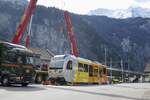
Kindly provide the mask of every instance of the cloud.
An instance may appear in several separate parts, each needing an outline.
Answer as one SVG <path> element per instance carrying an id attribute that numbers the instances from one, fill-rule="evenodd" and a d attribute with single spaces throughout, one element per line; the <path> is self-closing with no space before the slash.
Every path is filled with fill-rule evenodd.
<path id="1" fill-rule="evenodd" d="M 150 8 L 149 4 L 150 6 L 150 0 L 134 0 L 133 4 L 131 5 L 134 6 L 145 8 Z"/>
<path id="2" fill-rule="evenodd" d="M 150 2 L 150 0 L 135 0 L 136 2 L 143 3 Z"/>

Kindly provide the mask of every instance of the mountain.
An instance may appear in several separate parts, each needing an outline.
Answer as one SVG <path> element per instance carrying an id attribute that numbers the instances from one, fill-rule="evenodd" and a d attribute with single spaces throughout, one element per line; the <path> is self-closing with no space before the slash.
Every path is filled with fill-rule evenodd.
<path id="1" fill-rule="evenodd" d="M 18 5 L 22 6 L 27 4 L 29 2 L 26 0 L 1 0 L 1 2 L 10 3 L 8 4 Z"/>
<path id="2" fill-rule="evenodd" d="M 123 9 L 111 10 L 99 8 L 100 9 L 93 10 L 88 13 L 88 15 L 92 15 L 105 16 L 113 18 L 118 18 L 122 19 L 127 18 L 135 17 L 150 18 L 150 9 L 146 8 L 136 7 L 131 7 L 127 9 Z"/>
<path id="3" fill-rule="evenodd" d="M 111 58 L 113 61 L 113 67 L 120 67 L 120 60 L 123 59 L 124 63 L 124 69 L 128 69 L 128 64 L 131 70 L 143 71 L 145 64 L 150 62 L 150 24 L 150 18 L 138 18 L 140 17 L 135 18 L 119 19 L 110 18 L 103 16 L 95 16 L 77 15 L 71 13 L 71 16 L 73 25 L 73 29 L 77 39 L 78 48 L 80 52 L 80 56 L 86 58 L 104 63 L 105 57 L 105 47 L 107 50 L 107 61 L 109 66 Z M 32 28 L 32 32 L 30 44 L 31 47 L 41 48 L 48 49 L 52 52 L 56 54 L 62 54 L 70 52 L 70 44 L 67 37 L 66 27 L 64 19 L 63 11 L 55 8 L 47 8 L 43 6 L 38 6 L 34 14 Z M 18 5 L 11 5 L 5 2 L 0 1 L 0 40 L 10 41 L 15 34 L 16 28 L 22 17 L 25 7 L 25 6 L 22 7 Z M 21 42 L 24 46 L 25 41 L 25 37 L 28 33 L 26 31 Z"/>

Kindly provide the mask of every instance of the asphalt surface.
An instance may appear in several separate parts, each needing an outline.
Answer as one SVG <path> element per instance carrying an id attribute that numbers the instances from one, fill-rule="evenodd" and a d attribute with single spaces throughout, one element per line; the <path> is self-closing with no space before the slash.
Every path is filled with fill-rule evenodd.
<path id="1" fill-rule="evenodd" d="M 124 84 L 106 85 L 93 85 L 75 86 L 61 86 L 43 85 L 30 85 L 27 87 L 16 86 L 6 87 L 0 86 L 0 100 L 150 100 L 150 83 L 132 83 L 130 84 Z"/>

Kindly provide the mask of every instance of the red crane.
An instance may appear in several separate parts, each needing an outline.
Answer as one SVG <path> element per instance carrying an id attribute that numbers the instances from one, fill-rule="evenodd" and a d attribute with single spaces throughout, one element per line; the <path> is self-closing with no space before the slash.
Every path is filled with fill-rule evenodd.
<path id="1" fill-rule="evenodd" d="M 70 41 L 71 47 L 71 54 L 77 57 L 79 56 L 79 52 L 77 47 L 77 43 L 74 32 L 73 31 L 72 27 L 71 18 L 67 10 L 66 12 L 65 10 L 64 15 L 66 23 L 67 31 L 68 37 Z"/>
<path id="2" fill-rule="evenodd" d="M 37 0 L 30 0 L 30 2 L 26 10 L 25 11 L 25 12 L 20 23 L 18 27 L 15 35 L 12 40 L 12 43 L 17 44 L 19 44 L 24 32 L 26 29 L 29 22 L 34 11 L 36 7 Z M 30 40 L 25 41 L 27 42 Z"/>

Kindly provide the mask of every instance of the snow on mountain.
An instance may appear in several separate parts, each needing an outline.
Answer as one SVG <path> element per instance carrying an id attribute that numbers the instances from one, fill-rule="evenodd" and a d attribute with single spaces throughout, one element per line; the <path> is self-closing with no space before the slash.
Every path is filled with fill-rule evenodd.
<path id="1" fill-rule="evenodd" d="M 26 0 L 2 0 L 0 1 L 8 2 L 12 4 L 18 5 L 22 6 L 27 4 L 29 2 Z"/>
<path id="2" fill-rule="evenodd" d="M 136 7 L 131 7 L 127 9 L 122 9 L 112 10 L 104 9 L 98 8 L 100 9 L 93 10 L 88 13 L 88 15 L 92 15 L 105 16 L 114 18 L 125 19 L 123 18 L 137 17 L 150 18 L 150 9 L 146 8 Z"/>
<path id="3" fill-rule="evenodd" d="M 142 8 L 139 7 L 131 9 L 132 13 L 133 18 L 134 17 L 137 17 L 150 18 L 150 9 L 146 8 Z"/>

